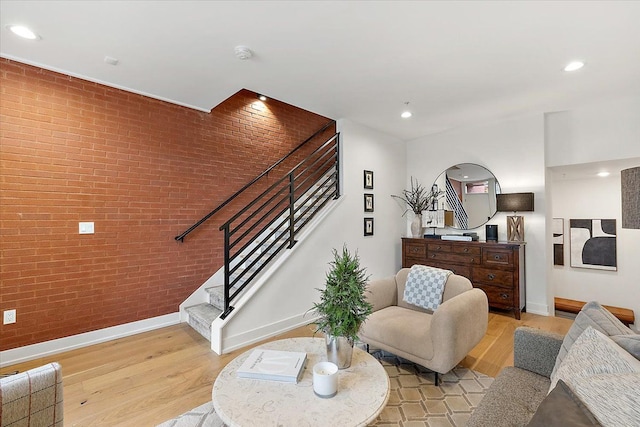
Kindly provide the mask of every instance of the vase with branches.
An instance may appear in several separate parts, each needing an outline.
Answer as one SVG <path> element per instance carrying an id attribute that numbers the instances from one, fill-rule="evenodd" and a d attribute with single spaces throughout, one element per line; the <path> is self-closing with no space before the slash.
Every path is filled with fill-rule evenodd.
<path id="1" fill-rule="evenodd" d="M 410 177 L 411 187 L 409 190 L 406 189 L 402 191 L 402 195 L 392 195 L 392 197 L 405 203 L 407 208 L 403 214 L 403 217 L 409 211 L 413 212 L 414 216 L 411 227 L 413 237 L 421 237 L 422 225 L 422 212 L 437 207 L 437 202 L 444 192 L 434 185 L 429 191 L 417 181 L 419 180 Z"/>

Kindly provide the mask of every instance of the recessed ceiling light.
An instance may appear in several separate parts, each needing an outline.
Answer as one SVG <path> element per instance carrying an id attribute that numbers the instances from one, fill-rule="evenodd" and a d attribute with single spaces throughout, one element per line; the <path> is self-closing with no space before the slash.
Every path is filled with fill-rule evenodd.
<path id="1" fill-rule="evenodd" d="M 402 118 L 410 118 L 412 115 L 413 114 L 409 111 L 404 111 L 401 115 Z"/>
<path id="2" fill-rule="evenodd" d="M 564 71 L 571 72 L 571 71 L 575 71 L 580 69 L 585 65 L 584 62 L 580 61 L 574 61 L 572 62 L 571 62 L 564 67 Z"/>
<path id="3" fill-rule="evenodd" d="M 23 38 L 31 40 L 36 40 L 41 38 L 38 35 L 28 28 L 24 26 L 18 25 L 11 25 L 7 28 L 15 34 Z"/>
<path id="4" fill-rule="evenodd" d="M 600 171 L 597 175 L 600 177 L 606 177 L 610 175 L 610 173 L 605 171 L 601 172 Z"/>
<path id="5" fill-rule="evenodd" d="M 261 94 L 257 94 L 258 99 L 264 102 L 265 100 L 266 102 L 267 98 L 266 96 Z"/>

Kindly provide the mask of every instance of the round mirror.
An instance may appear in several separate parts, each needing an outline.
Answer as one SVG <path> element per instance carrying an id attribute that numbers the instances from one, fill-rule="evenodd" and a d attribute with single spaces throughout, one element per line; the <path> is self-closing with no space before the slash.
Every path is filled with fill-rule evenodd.
<path id="1" fill-rule="evenodd" d="M 468 163 L 454 165 L 447 169 L 437 178 L 432 187 L 434 191 L 442 191 L 443 195 L 438 200 L 437 210 L 444 211 L 444 226 L 464 230 L 480 227 L 493 217 L 496 212 L 496 194 L 500 194 L 500 186 L 494 175 L 487 169 L 479 165 Z"/>

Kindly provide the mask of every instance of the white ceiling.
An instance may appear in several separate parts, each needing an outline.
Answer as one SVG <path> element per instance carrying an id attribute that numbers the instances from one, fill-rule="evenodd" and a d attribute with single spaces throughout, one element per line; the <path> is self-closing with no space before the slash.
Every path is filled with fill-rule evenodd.
<path id="1" fill-rule="evenodd" d="M 441 2 L 287 1 L 23 1 L 1 0 L 0 5 L 1 24 L 0 55 L 9 58 L 207 111 L 240 89 L 246 88 L 334 119 L 347 118 L 405 141 L 428 134 L 525 113 L 563 110 L 603 98 L 640 93 L 640 2 L 636 1 L 508 1 Z M 21 24 L 29 26 L 42 37 L 39 41 L 22 40 L 8 31 L 6 25 Z M 561 70 L 572 59 L 584 59 L 586 67 L 572 75 Z M 254 53 L 253 59 L 242 61 L 233 54 L 236 45 L 247 45 Z M 399 117 L 407 101 L 414 114 L 408 121 Z M 104 63 L 105 55 L 119 60 L 117 67 Z"/>

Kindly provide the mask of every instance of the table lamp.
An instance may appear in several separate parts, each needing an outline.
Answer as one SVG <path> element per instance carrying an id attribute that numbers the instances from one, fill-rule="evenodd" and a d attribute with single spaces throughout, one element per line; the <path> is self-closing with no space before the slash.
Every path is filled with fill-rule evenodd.
<path id="1" fill-rule="evenodd" d="M 507 216 L 507 240 L 510 242 L 524 242 L 524 217 L 515 215 L 517 212 L 534 211 L 534 193 L 528 192 L 530 193 L 519 193 L 497 194 L 497 211 L 504 212 L 514 212 L 514 216 Z"/>

